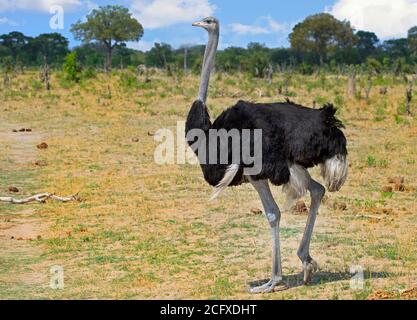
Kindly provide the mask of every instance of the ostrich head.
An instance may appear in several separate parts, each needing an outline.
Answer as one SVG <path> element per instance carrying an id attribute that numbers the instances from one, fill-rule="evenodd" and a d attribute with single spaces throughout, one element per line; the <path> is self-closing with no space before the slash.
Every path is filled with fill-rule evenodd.
<path id="1" fill-rule="evenodd" d="M 193 23 L 192 25 L 197 27 L 201 27 L 205 29 L 210 33 L 214 33 L 219 30 L 219 22 L 216 18 L 212 17 L 208 17 L 198 22 Z"/>

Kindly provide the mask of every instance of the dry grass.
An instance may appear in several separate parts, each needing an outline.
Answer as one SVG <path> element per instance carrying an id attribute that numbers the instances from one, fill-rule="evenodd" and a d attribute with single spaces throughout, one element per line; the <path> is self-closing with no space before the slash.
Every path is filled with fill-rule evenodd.
<path id="1" fill-rule="evenodd" d="M 105 299 L 199 298 L 330 299 L 360 299 L 380 297 L 377 292 L 399 292 L 388 297 L 408 298 L 400 293 L 417 287 L 416 273 L 417 261 L 417 163 L 417 118 L 397 115 L 404 101 L 405 85 L 387 76 L 377 80 L 368 103 L 363 99 L 348 99 L 345 95 L 346 79 L 329 78 L 326 82 L 312 77 L 295 77 L 290 88 L 291 100 L 311 106 L 314 99 L 319 103 L 332 100 L 340 107 L 339 116 L 346 124 L 351 166 L 349 180 L 340 193 L 328 194 L 328 199 L 321 209 L 312 243 L 312 254 L 322 267 L 311 286 L 301 286 L 300 265 L 295 253 L 307 218 L 303 215 L 283 214 L 282 223 L 283 269 L 291 288 L 287 291 L 254 297 L 247 293 L 248 282 L 270 276 L 270 243 L 268 226 L 264 217 L 250 213 L 252 208 L 260 207 L 260 201 L 249 185 L 229 190 L 215 203 L 207 203 L 210 187 L 205 184 L 198 166 L 184 165 L 157 166 L 152 155 L 157 144 L 151 134 L 161 128 L 175 128 L 176 122 L 184 120 L 196 92 L 198 79 L 193 76 L 177 79 L 154 74 L 151 83 L 129 88 L 121 83 L 118 74 L 113 75 L 110 97 L 104 76 L 65 89 L 54 76 L 52 92 L 47 93 L 37 87 L 36 74 L 30 73 L 15 80 L 12 88 L 1 90 L 0 121 L 1 151 L 0 156 L 0 190 L 3 195 L 12 184 L 20 189 L 19 196 L 48 191 L 62 195 L 80 192 L 83 202 L 63 204 L 51 202 L 24 206 L 0 205 L 0 298 Z M 265 101 L 283 100 L 277 93 L 279 76 L 270 87 L 264 81 L 223 75 L 212 82 L 210 106 L 213 118 L 238 99 Z M 65 287 L 62 291 L 49 288 L 49 267 L 62 264 L 65 272 Z M 351 290 L 349 269 L 351 265 L 362 265 L 365 270 L 365 286 L 363 290 Z M 391 185 L 387 179 L 398 176 L 405 177 L 405 191 L 382 192 L 383 188 Z M 390 87 L 387 97 L 378 94 L 378 85 Z M 13 133 L 11 129 L 32 128 L 33 133 Z M 46 141 L 50 148 L 38 151 L 35 145 Z M 273 188 L 279 203 L 284 204 L 279 188 Z M 33 164 L 40 159 L 48 164 L 44 168 Z"/>

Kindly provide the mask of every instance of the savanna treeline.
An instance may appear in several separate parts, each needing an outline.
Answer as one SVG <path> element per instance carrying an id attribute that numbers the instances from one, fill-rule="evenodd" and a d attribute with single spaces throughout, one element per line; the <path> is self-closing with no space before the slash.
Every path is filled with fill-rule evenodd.
<path id="1" fill-rule="evenodd" d="M 417 69 L 417 26 L 410 29 L 407 38 L 394 39 L 381 41 L 375 33 L 363 30 L 354 30 L 348 21 L 340 21 L 325 12 L 308 17 L 295 26 L 289 35 L 290 47 L 270 48 L 258 42 L 250 43 L 246 48 L 238 47 L 230 47 L 219 52 L 216 63 L 216 69 L 226 72 L 245 72 L 257 77 L 270 77 L 272 72 L 290 70 L 310 75 L 321 68 L 331 72 L 342 72 L 348 66 L 354 65 L 361 69 L 378 73 L 383 72 L 391 72 L 397 74 L 415 74 Z M 0 36 L 0 59 L 3 72 L 17 71 L 47 65 L 57 69 L 72 69 L 73 75 L 82 70 L 109 70 L 113 68 L 120 68 L 144 66 L 164 69 L 169 72 L 200 71 L 204 46 L 191 46 L 175 48 L 166 43 L 155 43 L 154 47 L 146 53 L 126 47 L 126 41 L 140 41 L 145 31 L 140 22 L 133 18 L 127 9 L 120 6 L 106 6 L 92 11 L 87 17 L 86 22 L 79 22 L 71 26 L 71 30 L 77 40 L 82 41 L 81 45 L 71 48 L 68 40 L 59 33 L 46 33 L 32 38 L 20 32 L 11 32 Z"/>

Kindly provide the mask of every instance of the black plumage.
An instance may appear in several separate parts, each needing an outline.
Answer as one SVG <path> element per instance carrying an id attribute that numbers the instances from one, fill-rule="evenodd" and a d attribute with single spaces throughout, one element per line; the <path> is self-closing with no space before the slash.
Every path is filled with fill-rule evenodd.
<path id="1" fill-rule="evenodd" d="M 200 129 L 204 131 L 206 136 L 206 143 L 220 143 L 209 141 L 209 129 L 237 130 L 248 129 L 262 129 L 262 170 L 260 174 L 251 177 L 255 180 L 268 180 L 275 185 L 282 185 L 289 182 L 290 174 L 289 165 L 298 164 L 306 168 L 310 168 L 323 163 L 337 155 L 347 156 L 346 139 L 341 129 L 344 125 L 335 116 L 336 110 L 330 103 L 319 109 L 313 109 L 304 107 L 291 102 L 275 103 L 267 104 L 238 101 L 236 105 L 226 110 L 212 123 L 206 105 L 198 99 L 193 104 L 188 116 L 186 124 L 186 133 L 193 129 Z M 221 181 L 225 174 L 228 165 L 232 164 L 231 150 L 229 146 L 229 164 L 200 164 L 205 178 L 210 185 L 215 186 Z M 241 167 L 230 185 L 234 186 L 245 182 L 243 174 L 244 163 L 238 163 Z M 196 141 L 187 141 L 191 145 Z M 207 160 L 210 155 L 207 151 Z"/>

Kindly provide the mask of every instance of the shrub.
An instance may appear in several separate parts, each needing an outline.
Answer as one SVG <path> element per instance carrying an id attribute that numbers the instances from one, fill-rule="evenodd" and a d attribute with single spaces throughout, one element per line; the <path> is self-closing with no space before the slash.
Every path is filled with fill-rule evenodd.
<path id="1" fill-rule="evenodd" d="M 74 51 L 70 53 L 65 57 L 65 61 L 63 67 L 65 78 L 70 81 L 77 82 L 77 84 L 80 80 L 80 75 L 81 69 L 77 61 L 77 53 L 78 52 Z"/>

